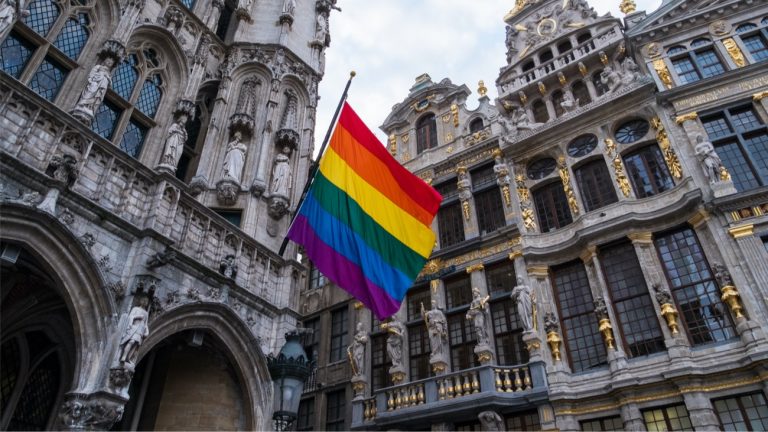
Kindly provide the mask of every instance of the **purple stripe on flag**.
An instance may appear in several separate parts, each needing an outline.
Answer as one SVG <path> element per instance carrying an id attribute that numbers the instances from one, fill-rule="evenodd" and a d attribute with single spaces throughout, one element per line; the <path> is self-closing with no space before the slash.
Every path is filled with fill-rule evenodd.
<path id="1" fill-rule="evenodd" d="M 393 299 L 381 288 L 366 278 L 359 267 L 322 241 L 315 233 L 304 214 L 298 214 L 288 234 L 289 238 L 295 242 L 303 245 L 307 254 L 318 270 L 334 283 L 348 292 L 359 300 L 375 314 L 378 319 L 382 320 L 395 314 L 400 308 L 400 303 Z"/>

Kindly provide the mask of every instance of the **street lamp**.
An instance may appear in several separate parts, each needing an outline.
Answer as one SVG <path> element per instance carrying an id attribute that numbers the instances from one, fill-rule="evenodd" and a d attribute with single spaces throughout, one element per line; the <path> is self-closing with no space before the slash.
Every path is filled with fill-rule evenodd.
<path id="1" fill-rule="evenodd" d="M 275 431 L 283 431 L 288 430 L 293 422 L 297 417 L 298 410 L 305 380 L 310 375 L 311 363 L 307 358 L 306 354 L 300 342 L 300 335 L 298 331 L 292 331 L 285 334 L 286 342 L 276 357 L 270 355 L 267 359 L 269 371 L 274 384 L 274 391 L 275 395 L 274 402 L 275 410 L 273 416 Z"/>

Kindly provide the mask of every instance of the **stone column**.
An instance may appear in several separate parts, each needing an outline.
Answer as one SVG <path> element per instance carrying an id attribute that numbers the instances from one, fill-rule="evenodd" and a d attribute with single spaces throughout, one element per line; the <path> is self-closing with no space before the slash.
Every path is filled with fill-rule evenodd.
<path id="1" fill-rule="evenodd" d="M 475 209 L 474 198 L 472 194 L 472 190 L 471 181 L 466 167 L 460 166 L 456 168 L 458 188 L 458 194 L 460 202 L 462 214 L 465 239 L 470 239 L 480 235 Z"/>
<path id="2" fill-rule="evenodd" d="M 646 431 L 645 423 L 639 407 L 636 403 L 626 403 L 621 405 L 621 415 L 625 431 Z"/>
<path id="3" fill-rule="evenodd" d="M 210 9 L 208 14 L 205 19 L 205 24 L 211 31 L 215 33 L 217 29 L 218 22 L 221 12 L 224 7 L 224 0 L 212 0 Z"/>
<path id="4" fill-rule="evenodd" d="M 532 290 L 537 294 L 538 304 L 543 306 L 538 312 L 540 324 L 544 324 L 540 328 L 546 335 L 546 344 L 542 343 L 542 356 L 544 361 L 547 365 L 549 383 L 565 382 L 570 371 L 566 358 L 565 346 L 562 342 L 562 334 L 558 328 L 556 337 L 560 339 L 557 345 L 560 355 L 560 360 L 556 360 L 552 349 L 553 339 L 547 330 L 544 318 L 547 313 L 555 314 L 556 307 L 549 277 L 549 270 L 547 266 L 528 266 L 526 271 L 530 282 Z"/>
<path id="5" fill-rule="evenodd" d="M 639 232 L 628 235 L 633 245 L 647 285 L 652 291 L 652 301 L 657 308 L 657 315 L 665 340 L 665 345 L 671 358 L 690 358 L 690 346 L 678 317 L 671 321 L 677 324 L 677 333 L 673 334 L 669 323 L 662 313 L 673 313 L 671 309 L 666 308 L 662 311 L 662 306 L 658 300 L 658 292 L 670 293 L 670 289 L 653 246 L 653 234 L 649 232 Z M 675 307 L 674 301 L 670 299 L 670 305 Z"/>
<path id="6" fill-rule="evenodd" d="M 720 423 L 711 403 L 709 396 L 703 392 L 687 392 L 683 394 L 684 401 L 687 408 L 692 425 L 696 431 L 720 431 Z"/>
<path id="7" fill-rule="evenodd" d="M 755 288 L 753 294 L 756 298 L 755 307 L 751 314 L 760 313 L 765 321 L 768 316 L 768 266 L 764 263 L 768 262 L 768 253 L 765 249 L 760 239 L 754 235 L 754 224 L 743 224 L 731 228 L 728 231 L 730 235 L 735 241 L 742 254 L 745 265 L 743 269 L 744 273 L 750 273 L 754 282 L 749 285 Z M 758 309 L 757 305 L 761 305 Z"/>
<path id="8" fill-rule="evenodd" d="M 617 322 L 612 307 L 607 307 L 609 297 L 607 289 L 603 282 L 605 280 L 602 271 L 597 255 L 597 248 L 594 246 L 590 246 L 579 256 L 585 265 L 589 282 L 595 303 L 595 312 L 597 316 L 599 329 L 606 345 L 606 350 L 609 366 L 614 379 L 626 368 L 626 355 L 623 349 L 623 339 L 618 328 L 612 324 Z M 599 303 L 606 305 L 603 309 L 597 307 Z M 604 321 L 607 317 L 608 321 Z"/>
<path id="9" fill-rule="evenodd" d="M 232 81 L 229 74 L 223 74 L 218 92 L 210 118 L 200 158 L 201 163 L 198 166 L 196 174 L 192 179 L 190 183 L 190 192 L 194 195 L 198 195 L 209 188 L 219 162 L 215 155 L 220 149 L 216 144 L 216 140 L 220 139 L 222 121 L 219 120 L 225 118 L 228 103 L 227 99 Z"/>

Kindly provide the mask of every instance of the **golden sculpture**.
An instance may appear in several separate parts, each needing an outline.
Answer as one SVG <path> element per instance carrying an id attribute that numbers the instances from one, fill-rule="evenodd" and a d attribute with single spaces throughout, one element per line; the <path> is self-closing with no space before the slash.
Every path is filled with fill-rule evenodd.
<path id="1" fill-rule="evenodd" d="M 522 174 L 518 174 L 515 178 L 517 185 L 517 192 L 521 203 L 525 203 L 529 202 L 530 198 L 530 194 L 528 189 L 525 184 L 525 180 Z"/>
<path id="2" fill-rule="evenodd" d="M 668 90 L 673 87 L 673 82 L 668 68 L 662 57 L 653 61 L 653 66 L 659 78 Z"/>
<path id="3" fill-rule="evenodd" d="M 526 104 L 527 102 L 527 98 L 526 94 L 522 91 L 521 90 L 518 94 L 520 100 L 522 104 Z"/>
<path id="4" fill-rule="evenodd" d="M 615 141 L 610 138 L 606 138 L 605 140 L 606 148 L 606 154 L 611 157 L 613 157 L 613 154 L 616 150 L 616 145 Z"/>
<path id="5" fill-rule="evenodd" d="M 530 232 L 536 230 L 536 225 L 532 208 L 526 206 L 522 210 L 522 216 L 525 228 Z"/>
<path id="6" fill-rule="evenodd" d="M 561 361 L 560 345 L 561 341 L 560 335 L 554 331 L 549 331 L 546 338 L 551 351 L 554 362 Z"/>
<path id="7" fill-rule="evenodd" d="M 727 285 L 721 288 L 721 300 L 727 304 L 737 319 L 744 318 L 743 309 L 740 303 L 740 295 L 737 290 L 735 286 L 731 285 Z"/>
<path id="8" fill-rule="evenodd" d="M 655 117 L 651 122 L 653 126 L 657 131 L 657 135 L 656 138 L 670 172 L 675 179 L 682 179 L 683 175 L 682 166 L 677 155 L 672 148 L 668 135 L 659 117 Z"/>
<path id="9" fill-rule="evenodd" d="M 619 155 L 617 153 L 613 160 L 613 164 L 617 183 L 625 197 L 629 197 L 631 193 L 631 187 L 627 177 L 624 172 L 624 169 L 622 161 Z"/>
<path id="10" fill-rule="evenodd" d="M 557 77 L 558 75 L 558 79 L 561 85 L 564 86 L 567 84 L 567 80 L 565 76 L 562 72 L 558 72 Z"/>
<path id="11" fill-rule="evenodd" d="M 485 85 L 483 80 L 480 80 L 478 83 L 478 93 L 481 97 L 485 97 L 487 94 L 488 89 L 487 88 Z"/>
<path id="12" fill-rule="evenodd" d="M 469 221 L 471 217 L 469 201 L 462 201 L 462 206 L 463 214 L 465 218 L 465 220 Z"/>
<path id="13" fill-rule="evenodd" d="M 636 5 L 634 1 L 635 0 L 622 0 L 620 4 L 619 8 L 622 13 L 626 15 L 630 14 L 636 11 Z"/>
<path id="14" fill-rule="evenodd" d="M 569 206 L 574 215 L 579 215 L 579 207 L 571 183 L 569 171 L 563 155 L 558 159 L 559 167 L 559 173 L 563 186 L 564 191 L 566 195 Z"/>
<path id="15" fill-rule="evenodd" d="M 395 134 L 391 134 L 389 138 L 389 142 L 390 144 L 389 149 L 390 153 L 392 156 L 396 156 L 397 152 L 397 139 Z"/>
<path id="16" fill-rule="evenodd" d="M 671 303 L 665 303 L 660 305 L 661 313 L 666 321 L 668 327 L 673 335 L 675 335 L 679 333 L 677 321 L 678 316 L 678 312 L 675 308 Z"/>
<path id="17" fill-rule="evenodd" d="M 503 185 L 502 188 L 502 192 L 506 206 L 510 206 L 511 204 L 511 195 L 510 186 L 508 185 Z"/>
<path id="18" fill-rule="evenodd" d="M 588 72 L 588 68 L 586 67 L 584 63 L 580 62 L 579 61 L 578 66 L 579 70 L 582 76 L 585 77 L 587 76 Z"/>
<path id="19" fill-rule="evenodd" d="M 747 65 L 747 62 L 742 51 L 736 43 L 733 38 L 727 38 L 722 40 L 723 44 L 731 58 L 738 67 L 743 67 Z"/>
<path id="20" fill-rule="evenodd" d="M 458 127 L 459 125 L 459 114 L 458 105 L 454 103 L 450 105 L 451 115 L 452 113 L 454 127 Z"/>
<path id="21" fill-rule="evenodd" d="M 608 318 L 604 318 L 599 321 L 599 330 L 603 337 L 608 349 L 616 349 L 614 341 L 613 331 L 612 330 L 612 326 Z"/>
<path id="22" fill-rule="evenodd" d="M 723 181 L 731 181 L 732 179 L 730 174 L 727 169 L 723 164 L 719 168 L 720 180 Z"/>
<path id="23" fill-rule="evenodd" d="M 601 62 L 604 66 L 608 66 L 609 62 L 609 60 L 605 52 L 601 51 L 600 52 L 599 54 Z"/>
<path id="24" fill-rule="evenodd" d="M 693 112 L 676 117 L 675 122 L 680 125 L 687 121 L 692 121 L 697 119 L 698 117 L 698 113 L 694 111 L 695 112 Z"/>
<path id="25" fill-rule="evenodd" d="M 756 93 L 752 96 L 754 101 L 757 102 L 758 102 L 767 97 L 768 97 L 768 91 L 764 91 L 762 92 Z"/>
<path id="26" fill-rule="evenodd" d="M 538 89 L 540 93 L 542 96 L 546 94 L 546 87 L 543 82 L 538 82 Z"/>

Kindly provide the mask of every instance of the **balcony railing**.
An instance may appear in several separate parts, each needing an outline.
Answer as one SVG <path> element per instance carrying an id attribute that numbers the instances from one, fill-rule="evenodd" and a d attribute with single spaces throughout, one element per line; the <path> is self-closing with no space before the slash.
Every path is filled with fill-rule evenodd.
<path id="1" fill-rule="evenodd" d="M 508 403 L 511 398 L 519 398 L 522 403 L 529 403 L 535 399 L 534 395 L 546 395 L 546 385 L 544 375 L 544 367 L 542 363 L 511 366 L 484 366 L 420 380 L 378 390 L 369 398 L 353 401 L 353 429 L 365 429 L 376 425 L 397 427 L 397 423 L 413 416 L 409 415 L 415 410 L 437 417 L 451 416 L 455 411 L 458 404 L 465 405 L 464 401 L 483 404 Z"/>

